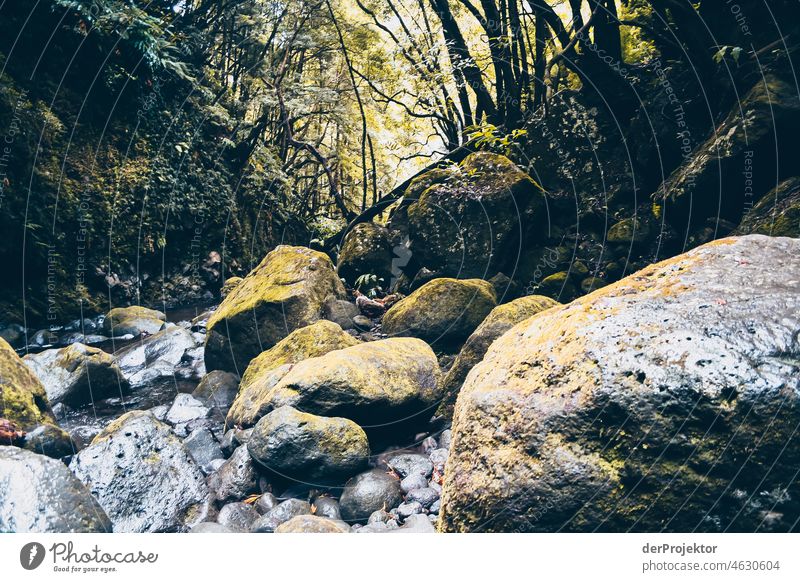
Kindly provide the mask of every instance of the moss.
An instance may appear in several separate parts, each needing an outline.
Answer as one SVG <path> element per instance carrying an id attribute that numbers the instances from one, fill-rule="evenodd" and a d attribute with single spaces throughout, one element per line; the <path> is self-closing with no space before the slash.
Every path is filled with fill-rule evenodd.
<path id="1" fill-rule="evenodd" d="M 26 431 L 44 422 L 55 423 L 44 387 L 29 368 L 25 365 L 6 341 L 0 338 L 0 417 L 12 421 Z"/>
<path id="2" fill-rule="evenodd" d="M 446 278 L 441 278 L 430 281 L 390 308 L 384 316 L 382 323 L 384 332 L 389 335 L 418 337 L 429 342 L 438 342 L 446 348 L 448 343 L 461 341 L 471 334 L 496 305 L 496 295 L 493 287 L 489 282 L 478 279 L 461 280 Z"/>
<path id="3" fill-rule="evenodd" d="M 762 234 L 770 236 L 777 236 L 800 237 L 800 178 L 794 177 L 781 183 L 771 191 L 763 196 L 754 207 L 747 212 L 734 234 Z"/>
<path id="4" fill-rule="evenodd" d="M 609 283 L 603 279 L 599 277 L 587 277 L 581 281 L 581 290 L 585 293 L 589 293 L 605 286 Z"/>
<path id="5" fill-rule="evenodd" d="M 387 229 L 373 222 L 367 222 L 356 225 L 345 237 L 344 242 L 338 256 L 337 273 L 353 286 L 358 277 L 365 274 L 373 274 L 387 282 L 391 276 L 392 250 Z"/>
<path id="6" fill-rule="evenodd" d="M 246 427 L 254 425 L 269 409 L 268 400 L 269 392 L 288 370 L 288 365 L 297 363 L 309 358 L 321 356 L 335 350 L 357 345 L 359 341 L 342 330 L 337 324 L 324 319 L 313 324 L 294 331 L 270 349 L 262 353 L 251 361 L 243 375 L 238 394 L 228 414 L 228 424 Z"/>
<path id="7" fill-rule="evenodd" d="M 632 218 L 627 218 L 618 222 L 611 227 L 607 234 L 607 241 L 613 243 L 626 244 L 642 242 L 647 240 L 650 236 L 650 229 L 648 223 L 644 220 Z"/>

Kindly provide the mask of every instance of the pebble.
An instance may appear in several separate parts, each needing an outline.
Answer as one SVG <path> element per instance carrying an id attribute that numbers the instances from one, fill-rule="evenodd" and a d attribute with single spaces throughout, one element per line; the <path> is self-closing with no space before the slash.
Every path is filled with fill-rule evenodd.
<path id="1" fill-rule="evenodd" d="M 401 480 L 400 487 L 404 493 L 408 493 L 411 491 L 428 487 L 428 481 L 422 474 L 412 474 Z"/>
<path id="2" fill-rule="evenodd" d="M 233 531 L 247 532 L 255 521 L 259 518 L 259 514 L 251 505 L 241 502 L 230 503 L 222 507 L 217 517 L 217 523 L 227 527 Z"/>
<path id="3" fill-rule="evenodd" d="M 430 508 L 434 502 L 438 500 L 440 496 L 438 492 L 431 488 L 413 489 L 406 497 L 406 502 L 418 502 L 425 508 Z"/>
<path id="4" fill-rule="evenodd" d="M 403 503 L 393 510 L 399 519 L 404 520 L 412 515 L 422 513 L 424 509 L 421 503 L 417 501 L 412 501 L 410 502 L 405 502 Z"/>
<path id="5" fill-rule="evenodd" d="M 438 444 L 435 438 L 429 436 L 422 441 L 421 445 L 421 449 L 424 454 L 428 454 L 432 451 L 438 448 Z"/>
<path id="6" fill-rule="evenodd" d="M 442 448 L 438 448 L 440 449 L 436 449 L 430 453 L 429 458 L 438 473 L 443 474 L 445 473 L 445 467 L 447 459 L 449 455 L 449 450 Z"/>
<path id="7" fill-rule="evenodd" d="M 390 458 L 387 463 L 390 468 L 396 472 L 403 478 L 413 474 L 418 474 L 428 478 L 432 475 L 434 466 L 431 460 L 424 455 L 412 453 L 402 453 Z"/>

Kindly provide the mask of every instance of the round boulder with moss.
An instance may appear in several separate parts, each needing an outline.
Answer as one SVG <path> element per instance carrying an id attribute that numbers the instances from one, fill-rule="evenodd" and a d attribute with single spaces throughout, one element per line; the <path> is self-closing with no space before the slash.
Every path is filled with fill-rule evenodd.
<path id="1" fill-rule="evenodd" d="M 345 298 L 345 290 L 327 255 L 307 248 L 281 245 L 274 250 L 230 292 L 208 321 L 205 351 L 205 362 L 208 370 L 221 369 L 239 374 L 243 373 L 252 359 L 263 351 L 269 349 L 294 330 L 319 320 L 323 303 L 330 296 Z"/>
<path id="2" fill-rule="evenodd" d="M 391 273 L 391 266 L 393 254 L 388 230 L 383 226 L 370 221 L 355 225 L 345 236 L 338 258 L 337 272 L 349 285 L 354 286 L 358 277 L 368 274 L 374 275 L 388 283 Z"/>
<path id="3" fill-rule="evenodd" d="M 270 393 L 278 383 L 295 364 L 309 358 L 321 356 L 333 351 L 357 345 L 359 341 L 344 331 L 335 323 L 323 319 L 313 324 L 294 331 L 270 349 L 262 353 L 251 361 L 242 379 L 237 396 L 228 414 L 227 423 L 231 426 L 251 427 L 271 409 Z"/>
<path id="4" fill-rule="evenodd" d="M 494 287 L 489 282 L 478 279 L 463 280 L 443 278 L 430 281 L 390 308 L 383 318 L 383 331 L 390 336 L 410 336 L 420 338 L 437 347 L 445 348 L 463 341 L 472 333 L 497 304 Z"/>
<path id="5" fill-rule="evenodd" d="M 21 429 L 27 431 L 43 423 L 55 423 L 45 388 L 33 372 L 22 360 L 5 340 L 0 338 L 0 419 L 5 419 L 16 425 Z"/>
<path id="6" fill-rule="evenodd" d="M 113 309 L 107 313 L 103 322 L 103 329 L 108 334 L 116 337 L 126 335 L 154 334 L 163 328 L 167 317 L 163 312 L 139 306 L 130 306 Z"/>
<path id="7" fill-rule="evenodd" d="M 252 458 L 263 467 L 284 478 L 317 484 L 337 484 L 366 466 L 370 451 L 367 435 L 357 424 L 348 419 L 324 417 L 301 412 L 289 406 L 283 406 L 269 413 L 257 423 L 247 443 L 248 450 Z"/>

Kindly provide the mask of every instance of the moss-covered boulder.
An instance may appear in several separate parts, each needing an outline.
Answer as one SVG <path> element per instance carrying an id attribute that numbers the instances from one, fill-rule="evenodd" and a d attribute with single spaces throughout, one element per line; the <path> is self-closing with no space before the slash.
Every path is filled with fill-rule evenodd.
<path id="1" fill-rule="evenodd" d="M 38 425 L 46 422 L 55 423 L 44 386 L 28 366 L 24 364 L 22 360 L 5 340 L 0 339 L 0 417 L 14 423 L 23 430 L 27 431 Z"/>
<path id="2" fill-rule="evenodd" d="M 561 301 L 567 301 L 573 298 L 577 295 L 577 290 L 568 271 L 559 271 L 543 278 L 536 288 L 536 292 Z"/>
<path id="3" fill-rule="evenodd" d="M 367 435 L 358 425 L 349 419 L 324 417 L 301 412 L 289 406 L 284 406 L 270 412 L 257 423 L 247 443 L 248 450 L 252 458 L 263 467 L 283 478 L 315 484 L 340 484 L 366 466 L 370 451 Z"/>
<path id="4" fill-rule="evenodd" d="M 681 232 L 686 224 L 699 225 L 710 219 L 725 219 L 738 222 L 746 203 L 756 201 L 775 185 L 775 167 L 791 168 L 795 165 L 798 154 L 796 135 L 800 127 L 800 108 L 795 81 L 782 79 L 768 72 L 740 99 L 735 101 L 728 116 L 719 124 L 709 139 L 695 149 L 686 163 L 680 165 L 655 193 L 655 199 L 666 204 L 665 216 Z"/>
<path id="5" fill-rule="evenodd" d="M 408 206 L 408 230 L 412 255 L 416 264 L 451 277 L 488 277 L 515 265 L 520 255 L 519 235 L 522 221 L 529 223 L 546 219 L 542 191 L 526 173 L 504 156 L 487 152 L 478 152 L 470 155 L 457 167 L 450 168 L 446 174 L 441 170 L 435 170 L 434 179 L 423 181 L 424 175 L 417 185 L 431 183 L 429 187 L 420 193 L 418 199 Z"/>
<path id="6" fill-rule="evenodd" d="M 459 391 L 470 370 L 482 360 L 486 352 L 494 341 L 516 324 L 558 304 L 555 300 L 544 296 L 533 295 L 520 298 L 505 304 L 495 307 L 474 332 L 470 335 L 447 374 L 444 381 L 444 394 L 442 402 L 437 411 L 437 415 L 452 419 L 454 405 Z"/>
<path id="7" fill-rule="evenodd" d="M 349 418 L 368 430 L 398 423 L 428 421 L 441 395 L 441 373 L 435 354 L 425 342 L 415 338 L 393 338 L 360 344 L 299 362 L 286 374 L 269 394 L 268 401 L 270 407 L 290 406 L 314 414 Z"/>
<path id="8" fill-rule="evenodd" d="M 776 236 L 800 237 L 800 177 L 794 177 L 783 182 L 764 196 L 755 206 L 746 213 L 736 230 L 733 234 L 760 234 Z"/>
<path id="9" fill-rule="evenodd" d="M 298 515 L 281 524 L 275 529 L 275 533 L 350 533 L 350 528 L 344 521 L 331 519 L 314 515 Z"/>
<path id="10" fill-rule="evenodd" d="M 371 274 L 383 278 L 387 285 L 390 280 L 393 254 L 388 230 L 383 226 L 370 221 L 355 225 L 346 235 L 338 255 L 337 272 L 351 287 L 360 275 Z"/>
<path id="11" fill-rule="evenodd" d="M 252 360 L 246 370 L 239 387 L 239 392 L 228 414 L 227 421 L 229 426 L 249 427 L 255 425 L 258 420 L 271 410 L 270 393 L 277 384 L 295 364 L 309 358 L 321 356 L 333 351 L 357 345 L 359 341 L 345 332 L 336 324 L 329 321 L 321 320 L 313 324 L 294 331 L 270 349 L 260 354 Z"/>
<path id="12" fill-rule="evenodd" d="M 650 226 L 647 220 L 639 218 L 626 218 L 617 222 L 609 228 L 606 238 L 608 242 L 618 244 L 625 244 L 640 243 L 648 240 L 650 236 Z"/>
<path id="13" fill-rule="evenodd" d="M 322 305 L 329 296 L 344 298 L 345 290 L 327 255 L 307 248 L 281 245 L 268 254 L 263 260 L 224 300 L 208 321 L 205 351 L 205 362 L 208 370 L 221 369 L 241 374 L 255 356 L 273 346 L 294 330 L 319 320 Z"/>
<path id="14" fill-rule="evenodd" d="M 223 300 L 226 297 L 243 281 L 243 277 L 233 276 L 235 277 L 230 277 L 225 280 L 222 287 L 220 291 L 220 295 Z"/>
<path id="15" fill-rule="evenodd" d="M 444 347 L 461 342 L 471 334 L 497 304 L 494 287 L 489 282 L 478 279 L 461 280 L 445 278 L 430 281 L 391 307 L 383 317 L 383 332 L 391 336 L 411 336 L 420 338 L 439 347 Z"/>
<path id="16" fill-rule="evenodd" d="M 114 394 L 118 395 L 129 387 L 128 381 L 124 378 L 121 370 L 112 356 L 102 350 L 79 343 L 74 343 L 64 348 L 47 350 L 36 354 L 28 354 L 23 359 L 44 385 L 50 404 L 63 402 L 74 405 L 92 402 Z"/>
<path id="17" fill-rule="evenodd" d="M 167 317 L 163 312 L 139 306 L 131 306 L 112 309 L 107 313 L 103 322 L 103 329 L 106 334 L 115 336 L 132 335 L 137 336 L 143 333 L 154 334 L 163 328 Z"/>
<path id="18" fill-rule="evenodd" d="M 800 458 L 796 428 L 800 422 L 800 292 L 800 240 L 756 235 L 720 240 L 645 269 L 564 307 L 555 307 L 515 326 L 493 343 L 482 362 L 468 376 L 456 404 L 451 448 L 443 491 L 440 528 L 446 531 L 788 531 L 800 517 L 800 484 L 795 477 Z"/>

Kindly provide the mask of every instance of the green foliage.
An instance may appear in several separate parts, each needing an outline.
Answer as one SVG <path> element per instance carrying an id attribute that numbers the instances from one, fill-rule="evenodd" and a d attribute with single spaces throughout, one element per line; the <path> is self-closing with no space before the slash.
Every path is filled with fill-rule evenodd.
<path id="1" fill-rule="evenodd" d="M 383 286 L 384 279 L 374 274 L 363 274 L 355 280 L 354 288 L 371 298 L 377 297 L 383 295 Z"/>
<path id="2" fill-rule="evenodd" d="M 476 150 L 489 151 L 502 154 L 507 156 L 511 156 L 519 150 L 524 138 L 527 134 L 527 130 L 523 129 L 515 129 L 510 132 L 489 123 L 482 123 L 481 125 L 471 126 L 464 129 L 468 140 Z"/>

